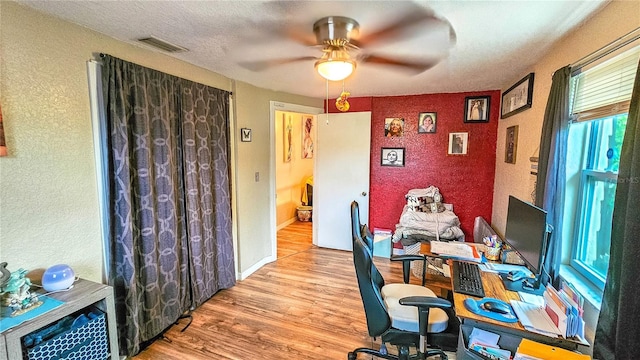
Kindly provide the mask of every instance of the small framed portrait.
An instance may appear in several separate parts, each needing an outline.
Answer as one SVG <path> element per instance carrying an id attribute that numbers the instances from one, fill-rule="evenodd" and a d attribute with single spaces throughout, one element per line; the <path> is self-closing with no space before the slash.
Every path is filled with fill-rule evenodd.
<path id="1" fill-rule="evenodd" d="M 396 118 L 385 118 L 385 137 L 402 137 L 404 133 L 404 119 L 395 117 Z"/>
<path id="2" fill-rule="evenodd" d="M 507 163 L 516 164 L 516 155 L 518 135 L 518 125 L 513 125 L 515 126 L 508 127 L 506 131 L 505 157 L 505 162 Z"/>
<path id="3" fill-rule="evenodd" d="M 382 148 L 381 153 L 381 166 L 387 166 L 404 167 L 405 161 L 405 148 Z"/>
<path id="4" fill-rule="evenodd" d="M 241 128 L 241 141 L 244 142 L 251 142 L 251 129 L 247 128 Z"/>
<path id="5" fill-rule="evenodd" d="M 456 133 L 449 133 L 449 137 L 448 154 L 451 155 L 466 155 L 468 152 L 468 132 L 458 132 Z"/>
<path id="6" fill-rule="evenodd" d="M 436 129 L 437 113 L 433 112 L 423 112 L 419 114 L 418 133 L 435 133 Z"/>
<path id="7" fill-rule="evenodd" d="M 489 96 L 481 96 L 477 97 L 465 97 L 465 110 L 464 123 L 489 122 L 490 98 Z"/>

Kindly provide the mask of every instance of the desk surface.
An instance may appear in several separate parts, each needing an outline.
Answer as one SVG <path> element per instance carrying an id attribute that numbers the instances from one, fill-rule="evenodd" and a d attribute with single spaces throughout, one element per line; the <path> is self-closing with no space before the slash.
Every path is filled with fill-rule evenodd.
<path id="1" fill-rule="evenodd" d="M 589 346 L 587 342 L 571 339 L 567 339 L 560 337 L 551 337 L 530 332 L 524 329 L 520 322 L 512 323 L 507 323 L 491 319 L 468 311 L 464 305 L 464 300 L 468 298 L 478 299 L 479 298 L 454 292 L 453 290 L 454 305 L 457 316 L 460 317 L 462 321 L 469 320 L 476 323 L 490 324 L 494 327 L 525 335 L 529 338 L 547 343 L 558 341 L 565 344 L 561 347 L 573 347 L 579 344 Z M 490 297 L 502 300 L 508 303 L 512 300 L 520 300 L 518 293 L 510 290 L 506 290 L 500 277 L 497 273 L 487 272 L 481 271 L 482 280 L 485 293 L 485 297 Z M 542 340 L 546 337 L 547 341 Z"/>
<path id="2" fill-rule="evenodd" d="M 511 291 L 505 289 L 501 279 L 497 273 L 481 272 L 483 285 L 485 293 L 485 297 L 490 297 L 502 300 L 508 303 L 511 300 L 520 300 L 518 293 Z M 453 293 L 456 313 L 459 317 L 476 320 L 514 329 L 518 330 L 525 331 L 520 322 L 512 323 L 507 323 L 495 320 L 479 315 L 473 313 L 466 309 L 464 305 L 464 300 L 468 298 L 478 299 L 479 298 L 454 292 Z"/>

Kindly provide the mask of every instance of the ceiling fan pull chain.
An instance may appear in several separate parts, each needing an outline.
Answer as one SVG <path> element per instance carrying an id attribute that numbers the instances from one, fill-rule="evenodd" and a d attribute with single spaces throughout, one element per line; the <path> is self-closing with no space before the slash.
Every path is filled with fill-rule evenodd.
<path id="1" fill-rule="evenodd" d="M 325 80 L 326 84 L 326 102 L 325 106 L 326 118 L 326 123 L 328 126 L 329 122 L 329 111 L 328 107 L 329 101 L 329 80 L 327 79 Z"/>

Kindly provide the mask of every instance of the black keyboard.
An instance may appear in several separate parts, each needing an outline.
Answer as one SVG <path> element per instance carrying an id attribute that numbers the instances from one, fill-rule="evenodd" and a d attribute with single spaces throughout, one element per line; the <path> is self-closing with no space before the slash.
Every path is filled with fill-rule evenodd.
<path id="1" fill-rule="evenodd" d="M 480 297 L 485 297 L 485 294 L 478 264 L 460 261 L 453 261 L 453 291 L 459 293 Z"/>

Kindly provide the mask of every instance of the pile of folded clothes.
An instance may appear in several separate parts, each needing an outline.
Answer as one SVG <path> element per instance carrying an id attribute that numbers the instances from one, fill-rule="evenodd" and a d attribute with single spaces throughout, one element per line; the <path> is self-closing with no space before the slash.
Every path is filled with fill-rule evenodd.
<path id="1" fill-rule="evenodd" d="M 433 185 L 425 189 L 411 189 L 405 196 L 408 203 L 404 207 L 392 239 L 394 243 L 401 242 L 406 254 L 419 254 L 421 242 L 438 241 L 464 241 L 464 234 L 461 228 L 458 216 L 454 213 L 452 204 L 446 204 L 438 188 Z M 422 265 L 416 262 L 412 267 L 412 272 L 417 276 L 421 276 Z M 430 266 L 428 271 L 434 270 Z M 430 262 L 435 260 L 429 258 Z"/>

